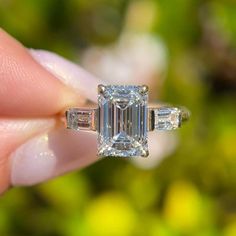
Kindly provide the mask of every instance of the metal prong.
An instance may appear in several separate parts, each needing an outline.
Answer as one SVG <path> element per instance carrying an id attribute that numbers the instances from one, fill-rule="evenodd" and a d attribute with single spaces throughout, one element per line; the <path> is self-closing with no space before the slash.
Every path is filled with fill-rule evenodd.
<path id="1" fill-rule="evenodd" d="M 182 109 L 181 112 L 181 122 L 185 122 L 188 121 L 191 115 L 190 111 L 183 107 L 180 109 Z"/>
<path id="2" fill-rule="evenodd" d="M 66 119 L 68 119 L 68 109 L 67 111 L 66 109 L 65 114 Z"/>
<path id="3" fill-rule="evenodd" d="M 149 151 L 147 149 L 145 152 L 144 150 L 141 156 L 141 157 L 145 158 L 149 156 Z"/>
<path id="4" fill-rule="evenodd" d="M 146 94 L 147 93 L 149 89 L 147 85 L 142 85 L 140 91 L 142 94 Z"/>
<path id="5" fill-rule="evenodd" d="M 148 114 L 148 131 L 153 131 L 155 128 L 155 113 L 153 109 L 151 108 L 150 107 Z"/>
<path id="6" fill-rule="evenodd" d="M 99 94 L 103 94 L 105 91 L 106 87 L 104 85 L 100 84 L 98 86 L 98 92 Z"/>
<path id="7" fill-rule="evenodd" d="M 64 121 L 66 125 L 67 130 L 68 129 L 71 129 L 71 127 L 69 127 L 68 122 L 69 117 L 69 113 L 68 109 L 65 113 L 65 115 L 66 121 Z"/>

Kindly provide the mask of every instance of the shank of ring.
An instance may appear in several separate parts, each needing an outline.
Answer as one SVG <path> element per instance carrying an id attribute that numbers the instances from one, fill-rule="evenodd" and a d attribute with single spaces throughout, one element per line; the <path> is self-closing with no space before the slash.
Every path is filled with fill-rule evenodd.
<path id="1" fill-rule="evenodd" d="M 188 120 L 190 116 L 189 111 L 185 108 L 169 107 L 162 106 L 158 107 L 148 107 L 148 116 L 147 123 L 148 121 L 147 127 L 148 131 L 159 130 L 174 130 L 181 127 L 182 123 Z M 99 120 L 98 113 L 99 115 L 98 109 L 90 108 L 72 108 L 66 111 L 66 124 L 68 129 L 80 130 L 87 131 L 98 131 L 98 118 Z"/>

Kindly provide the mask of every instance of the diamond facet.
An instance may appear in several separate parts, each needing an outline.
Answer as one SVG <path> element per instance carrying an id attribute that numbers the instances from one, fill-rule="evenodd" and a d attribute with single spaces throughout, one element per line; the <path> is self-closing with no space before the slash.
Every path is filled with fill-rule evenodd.
<path id="1" fill-rule="evenodd" d="M 98 143 L 98 156 L 117 156 L 121 157 L 144 156 L 148 156 L 147 135 L 147 101 L 148 97 L 147 92 L 143 92 L 142 86 L 120 86 L 104 86 L 102 91 L 98 97 L 99 113 L 98 130 L 99 134 Z"/>
<path id="2" fill-rule="evenodd" d="M 168 107 L 159 107 L 161 108 L 154 109 L 155 118 L 155 123 L 154 125 L 156 130 L 173 130 L 179 128 L 181 124 L 181 113 L 180 109 L 176 108 Z"/>
<path id="3" fill-rule="evenodd" d="M 93 128 L 94 122 L 93 122 L 95 111 L 96 110 L 91 109 L 87 109 L 71 108 L 73 109 L 69 109 L 67 113 L 67 120 L 68 128 L 74 129 L 77 130 L 92 130 L 96 128 L 94 126 Z"/>

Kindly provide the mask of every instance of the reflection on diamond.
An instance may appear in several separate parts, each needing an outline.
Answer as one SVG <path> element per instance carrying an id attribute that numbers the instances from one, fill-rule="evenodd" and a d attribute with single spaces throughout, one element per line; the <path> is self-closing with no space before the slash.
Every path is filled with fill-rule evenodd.
<path id="1" fill-rule="evenodd" d="M 93 129 L 92 125 L 92 121 L 94 113 L 94 110 L 88 109 L 87 109 L 72 108 L 67 111 L 67 115 L 66 115 L 68 127 L 69 128 L 77 130 L 89 130 Z"/>
<path id="2" fill-rule="evenodd" d="M 132 145 L 131 141 L 125 132 L 120 132 L 120 133 L 113 137 L 113 143 L 112 148 L 114 148 L 118 150 L 127 150 L 131 149 Z"/>
<path id="3" fill-rule="evenodd" d="M 160 130 L 172 130 L 176 129 L 180 127 L 181 123 L 180 113 L 181 113 L 180 109 L 176 108 L 168 107 L 162 107 L 154 110 L 155 118 L 155 129 Z"/>
<path id="4" fill-rule="evenodd" d="M 147 94 L 141 94 L 141 86 L 106 86 L 104 92 L 100 94 L 98 98 L 99 110 L 99 126 L 98 124 L 99 137 L 98 152 L 99 156 L 118 156 L 122 157 L 141 156 L 148 156 L 147 135 Z"/>

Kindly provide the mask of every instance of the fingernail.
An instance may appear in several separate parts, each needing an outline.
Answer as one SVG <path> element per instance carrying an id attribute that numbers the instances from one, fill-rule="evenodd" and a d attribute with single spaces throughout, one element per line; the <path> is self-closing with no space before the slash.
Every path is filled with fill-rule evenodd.
<path id="1" fill-rule="evenodd" d="M 90 100 L 96 102 L 97 100 L 97 86 L 103 82 L 97 78 L 86 71 L 82 68 L 75 64 L 54 53 L 42 50 L 28 49 L 34 59 L 51 73 L 55 76 L 65 84 L 73 88 L 81 94 Z"/>
<path id="2" fill-rule="evenodd" d="M 40 182 L 41 180 L 48 179 L 52 174 L 56 164 L 56 159 L 54 153 L 50 149 L 48 145 L 48 137 L 45 133 L 45 135 L 38 137 L 34 138 L 26 143 L 16 150 L 12 157 L 11 181 L 13 185 L 31 185 Z"/>
<path id="3" fill-rule="evenodd" d="M 12 185 L 31 185 L 36 184 L 71 170 L 81 168 L 97 160 L 96 153 L 96 135 L 91 133 L 81 133 L 74 131 L 62 128 L 32 139 L 18 148 L 11 156 L 11 179 Z"/>
<path id="4" fill-rule="evenodd" d="M 0 135 L 1 139 L 0 146 L 0 194 L 8 188 L 10 184 L 11 163 L 11 159 L 9 157 L 10 153 L 33 136 L 37 135 L 41 132 L 46 132 L 51 129 L 55 126 L 55 119 L 30 119 L 32 120 L 24 119 L 14 119 L 0 118 Z"/>
<path id="5" fill-rule="evenodd" d="M 29 120 L 25 119 L 0 119 L 0 133 L 1 139 L 5 141 L 0 143 L 0 156 L 7 156 L 20 145 L 28 140 L 32 137 L 37 135 L 43 132 L 46 132 L 54 127 L 56 122 L 53 118 L 50 118 L 46 119 L 33 119 Z"/>

